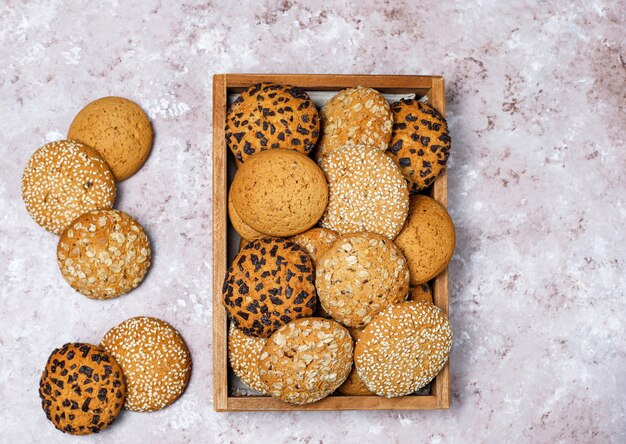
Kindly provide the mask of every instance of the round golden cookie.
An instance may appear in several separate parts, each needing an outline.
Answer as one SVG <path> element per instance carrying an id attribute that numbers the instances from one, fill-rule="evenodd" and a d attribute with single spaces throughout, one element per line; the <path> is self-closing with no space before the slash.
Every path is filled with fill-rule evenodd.
<path id="1" fill-rule="evenodd" d="M 249 336 L 245 335 L 241 330 L 235 327 L 234 323 L 231 323 L 228 334 L 228 354 L 229 362 L 234 373 L 247 385 L 252 389 L 266 395 L 266 388 L 260 379 L 258 363 L 259 357 L 267 339 Z"/>
<path id="2" fill-rule="evenodd" d="M 28 212 L 35 222 L 52 233 L 59 234 L 77 217 L 86 212 L 98 209 L 108 209 L 113 206 L 116 196 L 116 185 L 108 166 L 96 152 L 84 144 L 71 140 L 61 140 L 46 144 L 37 150 L 30 159 L 23 173 L 22 182 L 22 196 Z"/>
<path id="3" fill-rule="evenodd" d="M 410 284 L 414 286 L 427 282 L 443 271 L 451 259 L 454 251 L 455 243 L 455 230 L 451 219 L 446 209 L 432 198 L 422 195 L 411 196 L 409 214 L 406 224 L 394 241 L 406 258 L 410 272 Z"/>
<path id="4" fill-rule="evenodd" d="M 439 112 L 428 104 L 412 99 L 403 99 L 391 105 L 394 120 L 392 138 L 388 149 L 397 159 L 404 175 L 409 183 L 409 189 L 411 193 L 416 193 L 432 184 L 438 176 L 445 172 L 445 166 L 449 156 L 451 139 L 448 132 L 447 122 Z"/>
<path id="5" fill-rule="evenodd" d="M 288 239 L 299 245 L 310 255 L 314 265 L 317 266 L 319 259 L 324 252 L 328 250 L 332 244 L 338 237 L 337 233 L 331 230 L 323 228 L 315 227 Z"/>
<path id="6" fill-rule="evenodd" d="M 68 131 L 68 138 L 79 141 L 91 147 L 101 155 L 111 169 L 116 180 L 121 181 L 135 174 L 141 167 L 149 156 L 152 147 L 153 133 L 149 119 L 143 110 L 135 103 L 127 99 L 119 97 L 105 97 L 95 100 L 87 105 L 76 115 Z"/>
<path id="7" fill-rule="evenodd" d="M 340 237 L 322 256 L 316 270 L 316 286 L 321 304 L 334 319 L 349 327 L 365 327 L 376 314 L 390 305 L 405 300 L 407 296 L 409 280 L 409 272 L 406 261 L 399 249 L 386 237 L 371 233 L 357 233 Z"/>
<path id="8" fill-rule="evenodd" d="M 111 299 L 130 292 L 142 282 L 150 265 L 151 251 L 149 240 L 141 225 L 126 213 L 118 210 L 96 210 L 82 215 L 73 221 L 71 225 L 60 236 L 57 248 L 57 261 L 64 279 L 78 292 L 92 299 Z"/>
<path id="9" fill-rule="evenodd" d="M 415 286 L 410 286 L 409 289 L 408 296 L 407 300 L 413 301 L 424 302 L 428 302 L 433 303 L 433 298 L 432 291 L 430 287 L 427 283 L 423 283 Z"/>
<path id="10" fill-rule="evenodd" d="M 42 401 L 42 407 L 47 417 L 59 431 L 75 435 L 85 435 L 99 432 L 114 422 L 123 405 L 126 392 L 126 388 L 121 367 L 107 351 L 96 345 L 81 343 L 68 343 L 54 350 L 50 356 L 41 377 L 39 387 L 39 395 Z"/>
<path id="11" fill-rule="evenodd" d="M 232 322 L 248 336 L 269 337 L 275 330 L 297 318 L 311 316 L 315 310 L 317 303 L 317 297 L 314 283 L 313 264 L 311 258 L 300 246 L 281 238 L 261 238 L 247 244 L 236 256 L 227 272 L 223 287 L 224 305 Z"/>
<path id="12" fill-rule="evenodd" d="M 150 317 L 133 317 L 108 330 L 101 342 L 101 346 L 113 355 L 123 370 L 127 388 L 127 393 L 124 408 L 135 412 L 151 412 L 165 408 L 178 399 L 186 389 L 190 377 L 192 363 L 190 353 L 184 340 L 178 331 L 165 321 Z"/>
<path id="13" fill-rule="evenodd" d="M 391 239 L 395 238 L 402 228 L 406 219 L 408 208 L 408 190 L 401 172 L 389 156 L 376 148 L 360 146 L 346 146 L 336 149 L 328 155 L 325 162 L 326 168 L 325 172 L 329 185 L 329 202 L 321 221 L 322 226 L 342 234 L 367 231 L 384 235 Z"/>
<path id="14" fill-rule="evenodd" d="M 344 383 L 336 390 L 340 393 L 347 396 L 367 396 L 373 394 L 367 387 L 358 375 L 356 366 L 353 366 L 350 373 Z M 363 331 L 363 328 L 347 328 L 354 342 L 355 346 Z"/>
<path id="15" fill-rule="evenodd" d="M 321 113 L 323 133 L 316 154 L 319 163 L 334 149 L 348 144 L 372 146 L 383 151 L 387 149 L 391 136 L 393 119 L 389 104 L 382 94 L 373 89 L 360 86 L 343 90 L 329 100 L 322 108 Z"/>
<path id="16" fill-rule="evenodd" d="M 430 303 L 409 301 L 391 306 L 379 314 L 364 330 L 355 348 L 355 363 L 358 374 L 370 390 L 380 396 L 393 397 L 408 395 L 429 383 L 444 366 L 448 358 L 452 341 L 452 332 L 447 316 L 437 307 Z"/>
<path id="17" fill-rule="evenodd" d="M 249 158 L 237 172 L 231 187 L 233 206 L 243 221 L 255 230 L 271 236 L 287 237 L 306 231 L 317 223 L 326 208 L 328 201 L 328 186 L 321 170 L 313 161 L 304 154 L 292 150 L 273 149 L 260 152 Z"/>
<path id="18" fill-rule="evenodd" d="M 261 83 L 248 88 L 236 100 L 230 108 L 226 120 L 225 134 L 227 145 L 239 161 L 246 161 L 248 157 L 260 151 L 272 148 L 291 149 L 307 154 L 312 150 L 318 139 L 320 128 L 319 114 L 314 104 L 306 93 L 299 88 L 293 86 L 270 83 Z"/>
<path id="19" fill-rule="evenodd" d="M 229 191 L 228 198 L 228 211 L 230 218 L 231 223 L 233 227 L 241 237 L 243 239 L 249 240 L 253 240 L 264 236 L 264 234 L 254 229 L 244 222 L 238 214 L 232 203 L 232 187 L 230 193 Z"/>
<path id="20" fill-rule="evenodd" d="M 268 340 L 261 353 L 259 360 L 259 374 L 270 395 L 289 403 L 301 405 L 315 402 L 331 394 L 344 382 L 352 367 L 353 346 L 351 337 L 346 329 L 332 320 L 314 317 L 296 320 L 278 329 Z"/>

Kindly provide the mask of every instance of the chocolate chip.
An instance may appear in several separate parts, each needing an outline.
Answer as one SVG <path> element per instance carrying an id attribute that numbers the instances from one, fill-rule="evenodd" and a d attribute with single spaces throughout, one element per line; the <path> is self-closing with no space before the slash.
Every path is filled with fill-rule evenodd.
<path id="1" fill-rule="evenodd" d="M 98 399 L 102 402 L 106 402 L 107 398 L 107 392 L 106 388 L 100 388 L 97 395 Z"/>
<path id="2" fill-rule="evenodd" d="M 400 139 L 396 142 L 389 148 L 392 153 L 395 154 L 401 149 L 403 144 L 403 140 L 401 139 Z"/>
<path id="3" fill-rule="evenodd" d="M 83 374 L 90 378 L 91 377 L 93 373 L 93 369 L 91 367 L 84 365 L 79 368 L 78 372 Z"/>
<path id="4" fill-rule="evenodd" d="M 405 118 L 406 121 L 413 122 L 417 121 L 417 117 L 412 115 L 411 113 L 410 113 L 406 115 Z"/>
<path id="5" fill-rule="evenodd" d="M 404 157 L 402 158 L 400 158 L 399 161 L 400 165 L 404 167 L 408 167 L 411 165 L 411 161 L 410 158 Z"/>

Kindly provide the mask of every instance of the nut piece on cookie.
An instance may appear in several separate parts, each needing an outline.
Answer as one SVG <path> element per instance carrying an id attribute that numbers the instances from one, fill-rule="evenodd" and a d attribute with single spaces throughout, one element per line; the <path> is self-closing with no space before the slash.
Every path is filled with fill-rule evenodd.
<path id="1" fill-rule="evenodd" d="M 267 339 L 245 335 L 241 330 L 235 327 L 234 323 L 231 322 L 228 333 L 228 354 L 229 362 L 234 373 L 246 384 L 252 389 L 262 394 L 266 394 L 266 387 L 260 379 L 259 372 L 258 361 L 262 350 L 266 343 Z"/>
<path id="2" fill-rule="evenodd" d="M 318 140 L 320 129 L 320 121 L 317 109 L 308 95 L 301 89 L 293 86 L 270 83 L 260 83 L 249 88 L 240 95 L 229 109 L 226 120 L 225 135 L 227 145 L 238 161 L 245 162 L 248 157 L 263 150 L 277 148 L 295 150 L 305 154 L 310 153 Z"/>
<path id="3" fill-rule="evenodd" d="M 351 337 L 346 329 L 332 320 L 312 317 L 296 320 L 278 329 L 268 340 L 259 358 L 259 374 L 270 395 L 289 403 L 299 405 L 313 403 L 331 394 L 343 383 L 352 368 L 353 346 Z"/>
<path id="4" fill-rule="evenodd" d="M 311 258 L 300 246 L 281 238 L 261 238 L 247 244 L 236 256 L 227 272 L 223 287 L 224 305 L 232 322 L 247 335 L 258 337 L 269 337 L 275 330 L 297 318 L 311 316 L 315 310 L 317 303 L 317 298 L 314 282 L 313 264 Z"/>
<path id="5" fill-rule="evenodd" d="M 376 314 L 390 305 L 405 300 L 408 292 L 409 272 L 405 258 L 392 241 L 383 236 L 371 233 L 359 233 L 340 237 L 322 256 L 316 271 L 316 286 L 322 307 L 336 320 L 349 327 L 365 327 Z"/>

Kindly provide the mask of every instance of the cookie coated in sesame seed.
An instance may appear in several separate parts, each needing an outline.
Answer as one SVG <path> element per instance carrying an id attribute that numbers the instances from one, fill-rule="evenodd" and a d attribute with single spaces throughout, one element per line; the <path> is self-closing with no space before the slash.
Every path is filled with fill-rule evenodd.
<path id="1" fill-rule="evenodd" d="M 363 327 L 369 323 L 376 314 L 390 305 L 405 300 L 408 292 L 409 272 L 405 258 L 391 240 L 383 236 L 372 233 L 357 233 L 340 237 L 322 256 L 316 271 L 316 285 L 321 305 L 334 319 L 349 327 Z"/>
<path id="2" fill-rule="evenodd" d="M 47 417 L 59 431 L 74 435 L 85 435 L 99 432 L 114 422 L 124 403 L 126 388 L 121 367 L 111 354 L 99 346 L 85 343 L 68 343 L 53 351 L 48 360 L 40 380 L 39 391 L 43 409 Z"/>
<path id="3" fill-rule="evenodd" d="M 228 195 L 228 210 L 230 221 L 233 227 L 241 237 L 247 241 L 253 240 L 264 236 L 264 234 L 258 231 L 251 227 L 243 221 L 237 212 L 232 202 L 232 188 Z"/>
<path id="4" fill-rule="evenodd" d="M 400 233 L 394 241 L 406 257 L 410 272 L 410 283 L 415 286 L 429 281 L 443 271 L 451 259 L 455 248 L 455 230 L 451 219 L 446 209 L 432 198 L 422 195 L 413 195 L 410 200 L 410 206 L 408 220 Z"/>
<path id="5" fill-rule="evenodd" d="M 383 95 L 374 89 L 359 86 L 359 87 L 342 90 L 328 101 L 322 108 L 321 112 L 323 133 L 316 152 L 316 160 L 321 164 L 326 156 L 334 149 L 348 144 L 371 146 L 383 151 L 387 149 L 391 136 L 393 119 L 389 104 Z"/>
<path id="6" fill-rule="evenodd" d="M 243 221 L 255 230 L 271 236 L 288 237 L 305 231 L 314 226 L 323 214 L 328 202 L 328 187 L 324 175 L 315 162 L 305 155 L 296 151 L 279 149 L 270 149 L 258 153 L 251 157 L 238 169 L 230 189 L 234 208 Z"/>
<path id="7" fill-rule="evenodd" d="M 407 300 L 412 301 L 424 302 L 428 302 L 433 303 L 433 297 L 431 288 L 428 283 L 425 283 L 414 286 L 410 286 L 409 289 L 408 296 Z"/>
<path id="8" fill-rule="evenodd" d="M 81 215 L 61 234 L 57 247 L 57 261 L 64 279 L 78 292 L 92 299 L 112 299 L 129 292 L 138 286 L 144 278 L 150 265 L 151 251 L 149 240 L 141 225 L 126 213 L 118 210 L 97 210 Z"/>
<path id="9" fill-rule="evenodd" d="M 397 304 L 389 307 L 376 316 L 364 330 L 355 348 L 355 363 L 358 374 L 372 392 L 389 398 L 407 395 L 428 384 L 441 370 L 448 359 L 452 341 L 452 332 L 447 316 L 437 307 L 430 303 L 410 301 Z"/>
<path id="10" fill-rule="evenodd" d="M 402 173 L 390 157 L 376 148 L 361 146 L 343 146 L 332 151 L 325 160 L 325 172 L 329 187 L 329 203 L 320 223 L 322 227 L 330 229 L 342 234 L 367 231 L 384 235 L 392 240 L 399 233 L 406 219 L 408 210 L 408 189 Z"/>
<path id="11" fill-rule="evenodd" d="M 250 87 L 241 94 L 229 109 L 226 120 L 225 135 L 227 145 L 239 161 L 245 162 L 248 157 L 263 150 L 272 148 L 289 149 L 307 154 L 312 151 L 319 137 L 320 121 L 317 109 L 308 95 L 301 89 L 293 86 L 270 83 L 260 83 Z"/>
<path id="12" fill-rule="evenodd" d="M 247 335 L 259 337 L 268 337 L 278 328 L 298 318 L 312 316 L 318 302 L 314 282 L 313 264 L 309 255 L 298 245 L 281 238 L 261 238 L 247 244 L 237 255 L 228 269 L 223 286 L 224 305 L 232 322 Z"/>
<path id="13" fill-rule="evenodd" d="M 447 122 L 439 112 L 430 105 L 413 99 L 403 99 L 391 105 L 394 120 L 392 136 L 388 151 L 398 160 L 403 173 L 409 184 L 409 191 L 414 194 L 432 184 L 439 175 L 443 174 L 450 153 L 451 139 L 448 132 Z"/>
<path id="14" fill-rule="evenodd" d="M 55 234 L 60 234 L 75 218 L 88 211 L 112 208 L 116 197 L 116 185 L 110 169 L 97 152 L 88 146 L 74 140 L 61 140 L 46 144 L 38 149 L 29 160 L 22 177 L 22 194 L 26 209 L 35 222 L 47 230 Z"/>
<path id="15" fill-rule="evenodd" d="M 367 396 L 373 394 L 367 387 L 358 375 L 357 368 L 353 365 L 350 373 L 342 385 L 336 390 L 340 393 L 347 396 Z M 355 345 L 363 332 L 363 328 L 347 328 L 353 340 Z"/>
<path id="16" fill-rule="evenodd" d="M 178 399 L 186 389 L 190 377 L 192 364 L 190 353 L 184 340 L 178 331 L 165 321 L 150 317 L 135 317 L 125 321 L 109 330 L 101 341 L 101 346 L 112 354 L 122 368 L 127 387 L 127 395 L 124 405 L 125 409 L 138 412 L 151 412 L 165 408 Z"/>
<path id="17" fill-rule="evenodd" d="M 259 374 L 258 360 L 262 350 L 268 339 L 255 337 L 245 335 L 241 330 L 235 327 L 234 323 L 231 322 L 228 333 L 228 354 L 229 362 L 234 373 L 247 385 L 252 389 L 266 395 L 266 388 L 260 379 Z"/>
<path id="18" fill-rule="evenodd" d="M 350 335 L 346 329 L 334 321 L 322 318 L 311 317 L 296 320 L 278 329 L 268 340 L 261 353 L 259 360 L 259 374 L 270 395 L 289 403 L 301 405 L 315 402 L 331 394 L 344 382 L 352 367 L 353 345 Z"/>

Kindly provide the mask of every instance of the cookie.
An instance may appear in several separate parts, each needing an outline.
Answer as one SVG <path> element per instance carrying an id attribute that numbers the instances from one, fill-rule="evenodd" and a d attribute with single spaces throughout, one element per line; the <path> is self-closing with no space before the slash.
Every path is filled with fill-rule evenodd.
<path id="1" fill-rule="evenodd" d="M 278 329 L 268 340 L 261 353 L 259 360 L 259 374 L 270 395 L 292 404 L 308 404 L 320 400 L 336 390 L 344 382 L 352 367 L 353 346 L 352 340 L 347 330 L 334 321 L 321 318 L 307 318 L 294 321 Z"/>
<path id="2" fill-rule="evenodd" d="M 364 330 L 355 348 L 355 363 L 358 374 L 372 392 L 389 398 L 407 395 L 428 384 L 441 370 L 448 359 L 452 341 L 452 332 L 447 316 L 437 307 L 430 303 L 410 301 L 397 304 L 389 307 L 378 315 L 373 320 Z"/>
<path id="3" fill-rule="evenodd" d="M 247 385 L 252 389 L 266 395 L 266 387 L 260 380 L 258 363 L 259 357 L 267 339 L 249 336 L 246 335 L 231 323 L 228 334 L 228 354 L 229 362 L 234 373 Z"/>
<path id="4" fill-rule="evenodd" d="M 401 172 L 389 156 L 376 148 L 361 146 L 344 146 L 334 150 L 327 157 L 325 163 L 326 167 L 325 172 L 329 185 L 329 200 L 327 208 L 321 220 L 321 225 L 340 234 L 366 231 L 380 234 L 392 239 L 400 232 L 407 216 L 408 206 L 408 192 L 406 183 Z"/>
<path id="5" fill-rule="evenodd" d="M 423 284 L 420 284 L 416 286 L 410 286 L 409 289 L 408 296 L 407 300 L 413 301 L 424 302 L 428 302 L 433 303 L 433 297 L 431 287 L 426 283 Z"/>
<path id="6" fill-rule="evenodd" d="M 399 249 L 386 237 L 370 233 L 358 233 L 341 237 L 322 255 L 316 270 L 316 285 L 321 305 L 334 319 L 349 327 L 365 327 L 376 314 L 390 305 L 405 300 L 408 292 L 409 272 L 406 261 Z"/>
<path id="7" fill-rule="evenodd" d="M 82 343 L 69 343 L 53 351 L 48 360 L 40 380 L 39 391 L 43 409 L 47 417 L 59 431 L 75 435 L 85 435 L 99 432 L 114 422 L 122 407 L 126 392 L 126 386 L 121 368 L 115 359 L 105 350 L 95 345 Z"/>
<path id="8" fill-rule="evenodd" d="M 36 223 L 54 234 L 59 234 L 77 217 L 92 210 L 112 208 L 116 197 L 116 186 L 109 167 L 95 151 L 82 143 L 70 140 L 61 140 L 46 144 L 37 150 L 30 159 L 23 173 L 22 180 L 22 195 L 27 211 Z"/>
<path id="9" fill-rule="evenodd" d="M 127 395 L 124 405 L 125 409 L 138 412 L 152 412 L 166 407 L 178 399 L 186 389 L 190 377 L 192 363 L 190 353 L 184 340 L 177 330 L 165 321 L 150 317 L 135 317 L 125 321 L 109 330 L 101 341 L 101 346 L 112 354 L 123 370 L 127 388 Z"/>
<path id="10" fill-rule="evenodd" d="M 323 133 L 315 156 L 320 163 L 333 149 L 347 145 L 364 145 L 371 146 L 383 151 L 387 149 L 391 136 L 393 119 L 389 104 L 382 94 L 373 89 L 360 86 L 359 87 L 343 90 L 329 100 L 322 108 L 321 113 Z"/>
<path id="11" fill-rule="evenodd" d="M 75 117 L 68 131 L 68 138 L 81 142 L 91 147 L 100 154 L 109 166 L 116 180 L 121 182 L 136 173 L 147 159 L 152 148 L 153 132 L 149 119 L 143 110 L 135 103 L 127 99 L 119 97 L 105 97 L 94 101 L 85 106 Z"/>
<path id="12" fill-rule="evenodd" d="M 409 216 L 404 227 L 395 240 L 396 244 L 402 251 L 407 260 L 410 272 L 410 284 L 414 286 L 427 282 L 436 276 L 444 270 L 452 257 L 455 245 L 455 233 L 453 224 L 445 208 L 432 198 L 422 195 L 413 195 L 410 200 Z"/>
<path id="13" fill-rule="evenodd" d="M 299 245 L 310 255 L 314 265 L 316 266 L 322 254 L 335 242 L 338 237 L 337 233 L 331 230 L 323 228 L 316 227 L 288 239 Z"/>
<path id="14" fill-rule="evenodd" d="M 231 223 L 233 227 L 242 238 L 248 241 L 263 237 L 263 233 L 261 233 L 251 227 L 243 221 L 236 211 L 232 202 L 232 187 L 230 193 L 229 191 L 228 198 L 228 211 Z"/>
<path id="15" fill-rule="evenodd" d="M 393 116 L 393 131 L 389 151 L 398 161 L 403 173 L 409 184 L 409 191 L 414 194 L 432 184 L 439 175 L 443 174 L 450 151 L 451 139 L 448 132 L 447 122 L 439 112 L 428 104 L 412 99 L 402 99 L 391 105 Z"/>
<path id="16" fill-rule="evenodd" d="M 64 279 L 78 292 L 92 299 L 111 299 L 130 292 L 142 282 L 150 265 L 151 251 L 149 240 L 141 225 L 126 213 L 118 210 L 96 210 L 82 215 L 76 219 L 72 223 L 61 235 L 57 247 L 57 261 Z"/>
<path id="17" fill-rule="evenodd" d="M 324 175 L 318 166 L 304 154 L 292 150 L 272 149 L 263 151 L 249 158 L 237 172 L 231 187 L 232 200 L 234 208 L 243 221 L 255 230 L 271 236 L 287 237 L 304 232 L 316 224 L 324 212 L 328 201 L 328 188 Z"/>
<path id="18" fill-rule="evenodd" d="M 314 285 L 313 264 L 311 258 L 300 246 L 281 238 L 261 238 L 246 245 L 236 256 L 227 272 L 223 287 L 224 305 L 232 322 L 247 335 L 258 337 L 269 337 L 275 330 L 297 318 L 311 316 L 315 310 L 317 303 L 317 297 Z"/>
<path id="19" fill-rule="evenodd" d="M 353 366 L 350 373 L 342 385 L 336 390 L 340 393 L 347 396 L 367 396 L 373 394 L 367 387 L 358 375 L 357 368 Z M 363 332 L 363 328 L 347 328 L 353 340 L 355 345 Z"/>
<path id="20" fill-rule="evenodd" d="M 229 109 L 226 120 L 225 135 L 227 145 L 239 161 L 246 161 L 248 157 L 263 150 L 272 148 L 289 149 L 308 154 L 315 147 L 320 131 L 320 123 L 318 111 L 306 92 L 293 86 L 270 83 L 261 83 L 253 86 L 244 91 L 235 101 Z"/>

